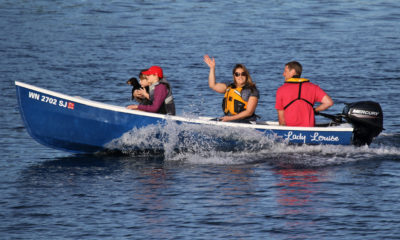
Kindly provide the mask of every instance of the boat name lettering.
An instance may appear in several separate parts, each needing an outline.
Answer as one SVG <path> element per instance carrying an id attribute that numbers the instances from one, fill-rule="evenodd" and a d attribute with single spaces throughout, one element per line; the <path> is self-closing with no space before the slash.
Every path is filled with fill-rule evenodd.
<path id="1" fill-rule="evenodd" d="M 323 136 L 318 132 L 314 132 L 314 133 L 309 135 L 311 143 L 312 142 L 339 142 L 340 140 L 339 136 L 331 135 L 327 136 Z M 300 140 L 306 143 L 307 135 L 303 135 L 301 132 L 296 134 L 292 131 L 289 131 L 288 133 L 284 135 L 285 138 L 290 141 L 296 140 L 296 141 Z"/>
<path id="2" fill-rule="evenodd" d="M 58 100 L 57 98 L 51 97 L 45 95 L 41 95 L 38 93 L 33 92 L 29 92 L 28 94 L 29 98 L 37 100 L 43 102 L 47 103 L 61 107 L 70 109 L 74 109 L 74 103 L 63 100 Z"/>
<path id="3" fill-rule="evenodd" d="M 323 136 L 319 135 L 319 133 L 315 131 L 313 135 L 310 135 L 312 143 L 313 142 L 329 141 L 332 142 L 339 142 L 339 140 L 340 140 L 338 136 L 332 136 L 334 135 L 328 136 Z"/>
<path id="4" fill-rule="evenodd" d="M 291 131 L 290 131 L 286 134 L 285 135 L 286 139 L 290 140 L 288 141 L 293 140 L 302 140 L 305 144 L 306 140 L 306 136 L 301 133 L 297 134 L 295 134 Z"/>

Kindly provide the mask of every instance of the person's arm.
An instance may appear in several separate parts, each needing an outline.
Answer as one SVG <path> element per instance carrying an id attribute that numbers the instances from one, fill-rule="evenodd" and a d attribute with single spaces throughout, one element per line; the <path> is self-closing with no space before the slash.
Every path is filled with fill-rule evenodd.
<path id="1" fill-rule="evenodd" d="M 143 98 L 140 93 L 139 90 L 135 90 L 133 94 L 133 96 L 136 101 L 140 103 L 142 102 Z"/>
<path id="2" fill-rule="evenodd" d="M 145 88 L 142 88 L 138 90 L 139 92 L 140 97 L 143 98 L 147 99 L 148 101 L 150 98 L 149 93 L 147 92 Z"/>
<path id="3" fill-rule="evenodd" d="M 227 87 L 226 84 L 222 83 L 216 83 L 215 72 L 215 60 L 213 57 L 212 59 L 207 55 L 205 55 L 204 58 L 204 62 L 208 65 L 210 69 L 209 76 L 209 87 L 215 91 L 219 93 L 225 93 Z"/>
<path id="4" fill-rule="evenodd" d="M 168 92 L 167 88 L 164 84 L 160 84 L 156 86 L 154 90 L 154 99 L 151 105 L 140 105 L 138 106 L 138 110 L 140 110 L 148 112 L 154 112 L 154 113 L 158 112 L 168 94 Z"/>
<path id="5" fill-rule="evenodd" d="M 138 105 L 129 105 L 125 108 L 133 110 L 137 110 L 138 109 Z"/>
<path id="6" fill-rule="evenodd" d="M 258 103 L 258 98 L 254 96 L 250 96 L 248 102 L 246 110 L 243 111 L 235 115 L 229 116 L 225 116 L 221 118 L 221 121 L 225 121 L 224 122 L 236 120 L 243 119 L 252 116 L 254 113 Z"/>
<path id="7" fill-rule="evenodd" d="M 282 89 L 281 87 L 276 91 L 275 104 L 275 109 L 277 110 L 278 118 L 279 125 L 284 126 L 286 125 L 285 117 L 284 112 L 284 107 L 282 101 Z"/>
<path id="8" fill-rule="evenodd" d="M 286 125 L 285 121 L 284 110 L 277 110 L 278 116 L 279 125 L 284 126 Z"/>
<path id="9" fill-rule="evenodd" d="M 329 95 L 325 95 L 322 99 L 320 105 L 314 109 L 316 113 L 317 112 L 320 112 L 325 110 L 331 107 L 334 103 L 332 99 L 331 99 Z"/>
<path id="10" fill-rule="evenodd" d="M 150 105 L 151 103 L 151 101 L 149 99 L 149 95 L 146 91 L 145 89 L 141 88 L 142 89 L 135 90 L 133 94 L 134 99 L 140 104 L 143 105 Z"/>
<path id="11" fill-rule="evenodd" d="M 137 99 L 135 98 L 140 98 L 139 94 L 139 90 L 134 90 L 133 95 L 134 98 Z"/>

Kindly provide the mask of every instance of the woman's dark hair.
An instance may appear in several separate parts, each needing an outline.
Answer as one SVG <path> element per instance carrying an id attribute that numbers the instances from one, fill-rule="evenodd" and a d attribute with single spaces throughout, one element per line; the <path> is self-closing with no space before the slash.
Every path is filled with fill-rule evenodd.
<path id="1" fill-rule="evenodd" d="M 233 76 L 234 84 L 236 85 L 235 79 L 234 75 L 237 69 L 239 68 L 243 69 L 243 70 L 246 74 L 246 84 L 244 84 L 250 88 L 256 88 L 255 82 L 254 84 L 251 77 L 251 76 L 248 70 L 245 66 L 244 64 L 236 64 L 234 67 L 232 72 Z"/>

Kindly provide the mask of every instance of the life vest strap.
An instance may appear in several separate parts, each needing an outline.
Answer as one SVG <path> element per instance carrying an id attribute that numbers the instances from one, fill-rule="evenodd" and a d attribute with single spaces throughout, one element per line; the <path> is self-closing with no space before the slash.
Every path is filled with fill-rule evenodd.
<path id="1" fill-rule="evenodd" d="M 297 98 L 293 100 L 284 107 L 284 111 L 285 110 L 293 103 L 298 100 L 300 100 L 304 101 L 310 105 L 312 108 L 313 106 L 313 104 L 307 100 L 303 98 L 301 98 L 301 94 L 302 84 L 305 82 L 309 82 L 309 80 L 307 79 L 302 79 L 305 80 L 306 81 L 300 81 L 300 80 L 297 82 L 289 82 L 292 83 L 298 83 L 299 85 L 298 96 Z M 292 78 L 286 81 L 287 82 L 292 79 L 300 79 L 302 78 Z"/>

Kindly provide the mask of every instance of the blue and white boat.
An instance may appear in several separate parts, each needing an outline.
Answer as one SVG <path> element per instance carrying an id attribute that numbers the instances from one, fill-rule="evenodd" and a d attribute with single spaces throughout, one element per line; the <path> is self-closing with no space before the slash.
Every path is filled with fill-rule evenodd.
<path id="1" fill-rule="evenodd" d="M 249 124 L 243 123 L 220 122 L 210 117 L 193 117 L 171 116 L 126 109 L 125 107 L 112 105 L 77 97 L 67 95 L 20 82 L 15 82 L 20 112 L 27 131 L 33 139 L 46 146 L 61 150 L 79 153 L 91 153 L 110 150 L 110 143 L 121 137 L 126 133 L 135 134 L 135 132 L 152 125 L 162 126 L 169 122 L 173 122 L 179 125 L 186 124 L 192 124 L 198 126 L 214 126 L 216 130 L 228 127 L 239 133 L 244 129 L 257 132 L 283 142 L 299 144 L 368 145 L 382 130 L 383 114 L 379 104 L 372 102 L 360 102 L 346 106 L 343 114 L 333 115 L 326 115 L 333 119 L 330 123 L 315 127 L 293 127 L 281 126 L 276 122 L 262 121 Z M 219 139 L 220 145 L 226 145 L 233 139 Z M 185 135 L 176 138 L 180 141 L 184 141 Z M 155 138 L 163 136 L 155 134 Z"/>

